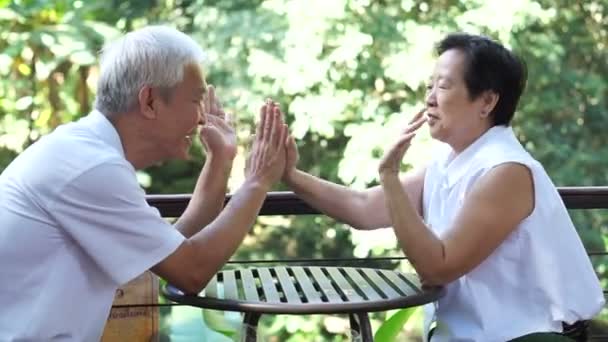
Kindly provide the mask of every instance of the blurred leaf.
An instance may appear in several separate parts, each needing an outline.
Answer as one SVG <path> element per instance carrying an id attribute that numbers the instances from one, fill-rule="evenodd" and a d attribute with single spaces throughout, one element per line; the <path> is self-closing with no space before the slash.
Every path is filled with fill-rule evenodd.
<path id="1" fill-rule="evenodd" d="M 404 326 L 408 321 L 413 314 L 419 309 L 415 307 L 408 308 L 399 310 L 389 318 L 380 325 L 374 336 L 374 341 L 381 342 L 393 342 L 397 341 L 397 337 L 401 332 Z"/>

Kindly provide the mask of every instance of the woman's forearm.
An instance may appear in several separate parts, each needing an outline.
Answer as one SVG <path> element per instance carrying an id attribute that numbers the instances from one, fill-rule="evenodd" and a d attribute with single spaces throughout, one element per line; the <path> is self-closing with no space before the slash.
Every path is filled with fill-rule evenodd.
<path id="1" fill-rule="evenodd" d="M 442 241 L 427 227 L 422 219 L 418 214 L 411 201 L 402 187 L 398 175 L 395 173 L 380 174 L 381 184 L 385 193 L 385 199 L 391 221 L 396 235 L 400 245 L 415 269 L 424 280 L 431 283 L 435 283 L 437 279 L 438 273 L 445 261 L 444 248 Z"/>
<path id="2" fill-rule="evenodd" d="M 295 170 L 285 180 L 288 186 L 300 197 L 309 204 L 331 217 L 359 229 L 367 229 L 371 228 L 365 211 L 366 196 L 364 192 L 351 189 L 345 186 L 333 183 L 319 178 L 299 170 Z"/>

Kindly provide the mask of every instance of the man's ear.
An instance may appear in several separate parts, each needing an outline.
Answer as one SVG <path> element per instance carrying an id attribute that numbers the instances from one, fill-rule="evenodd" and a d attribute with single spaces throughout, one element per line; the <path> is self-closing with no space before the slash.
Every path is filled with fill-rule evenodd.
<path id="1" fill-rule="evenodd" d="M 146 85 L 141 88 L 138 94 L 138 103 L 140 111 L 143 116 L 148 119 L 155 119 L 157 114 L 155 108 L 156 102 L 155 104 L 156 96 L 152 88 Z"/>
<path id="2" fill-rule="evenodd" d="M 496 105 L 499 99 L 500 95 L 494 91 L 488 90 L 483 93 L 482 96 L 483 103 L 482 104 L 481 115 L 482 117 L 486 117 L 492 112 Z"/>

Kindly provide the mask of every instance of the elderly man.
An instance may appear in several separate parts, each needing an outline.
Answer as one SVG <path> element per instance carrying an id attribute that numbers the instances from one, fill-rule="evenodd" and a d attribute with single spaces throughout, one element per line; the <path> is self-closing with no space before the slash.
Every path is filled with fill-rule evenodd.
<path id="1" fill-rule="evenodd" d="M 169 28 L 152 26 L 128 34 L 107 46 L 103 51 L 95 110 L 79 121 L 62 126 L 30 147 L 14 160 L 0 176 L 0 305 L 0 341 L 45 341 L 49 340 L 92 341 L 99 340 L 117 288 L 148 269 L 187 292 L 199 292 L 235 250 L 254 222 L 268 190 L 280 178 L 285 166 L 285 143 L 287 132 L 280 111 L 270 102 L 262 107 L 260 121 L 246 171 L 246 179 L 224 209 L 223 204 L 229 174 L 236 151 L 236 137 L 229 118 L 225 118 L 212 88 L 207 86 L 200 66 L 203 56 L 201 48 L 185 34 Z M 173 227 L 145 202 L 145 194 L 136 179 L 136 170 L 170 159 L 187 159 L 190 147 L 199 127 L 201 140 L 207 152 L 206 161 L 186 210 Z"/>

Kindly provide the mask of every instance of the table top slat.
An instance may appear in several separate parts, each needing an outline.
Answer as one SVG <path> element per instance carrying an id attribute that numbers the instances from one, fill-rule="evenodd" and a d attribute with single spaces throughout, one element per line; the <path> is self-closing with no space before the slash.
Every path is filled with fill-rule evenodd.
<path id="1" fill-rule="evenodd" d="M 291 267 L 295 277 L 303 292 L 307 302 L 312 303 L 318 303 L 322 302 L 319 292 L 315 289 L 313 284 L 311 280 L 305 272 L 303 267 Z"/>
<path id="2" fill-rule="evenodd" d="M 399 277 L 397 273 L 393 271 L 383 270 L 378 270 L 395 285 L 407 296 L 414 295 L 420 293 L 420 288 L 409 282 L 404 281 L 403 279 Z"/>
<path id="3" fill-rule="evenodd" d="M 288 303 L 301 303 L 302 301 L 299 294 L 294 285 L 293 281 L 291 277 L 288 273 L 286 267 L 279 266 L 274 268 L 275 270 L 280 284 Z"/>
<path id="4" fill-rule="evenodd" d="M 347 267 L 349 268 L 344 268 L 348 276 L 352 279 L 354 284 L 356 284 L 359 289 L 364 293 L 368 300 L 378 300 L 382 298 L 370 284 L 360 275 L 358 270 L 353 268 Z"/>
<path id="5" fill-rule="evenodd" d="M 421 281 L 419 277 L 413 274 L 408 274 L 400 273 L 399 275 L 401 279 L 402 278 L 412 286 L 419 290 L 419 293 L 422 288 L 422 286 Z"/>
<path id="6" fill-rule="evenodd" d="M 218 297 L 217 284 L 217 280 L 218 276 L 217 274 L 213 276 L 213 277 L 209 282 L 205 288 L 204 292 L 205 296 L 215 298 L 220 298 Z"/>
<path id="7" fill-rule="evenodd" d="M 363 299 L 358 293 L 344 277 L 338 268 L 330 267 L 332 268 L 327 268 L 328 273 L 335 283 L 337 283 L 339 287 L 349 301 L 360 301 Z"/>
<path id="8" fill-rule="evenodd" d="M 227 299 L 232 299 L 237 300 L 239 299 L 239 295 L 238 291 L 236 278 L 235 271 L 231 270 L 226 270 L 228 271 L 223 271 L 223 276 L 224 298 Z"/>
<path id="9" fill-rule="evenodd" d="M 281 302 L 280 297 L 273 279 L 272 275 L 270 273 L 268 268 L 257 268 L 259 276 L 262 286 L 264 297 L 266 302 L 273 303 L 277 303 Z"/>
<path id="10" fill-rule="evenodd" d="M 260 301 L 258 293 L 257 288 L 256 282 L 250 269 L 244 268 L 239 271 L 241 276 L 242 284 L 246 300 L 259 302 Z"/>
<path id="11" fill-rule="evenodd" d="M 330 281 L 323 272 L 321 267 L 308 267 L 315 281 L 319 286 L 321 290 L 325 295 L 330 303 L 339 303 L 344 302 L 340 296 L 334 288 Z"/>
<path id="12" fill-rule="evenodd" d="M 377 270 L 371 269 L 363 269 L 363 271 L 373 284 L 389 298 L 396 298 L 401 295 L 389 284 L 380 277 Z"/>

